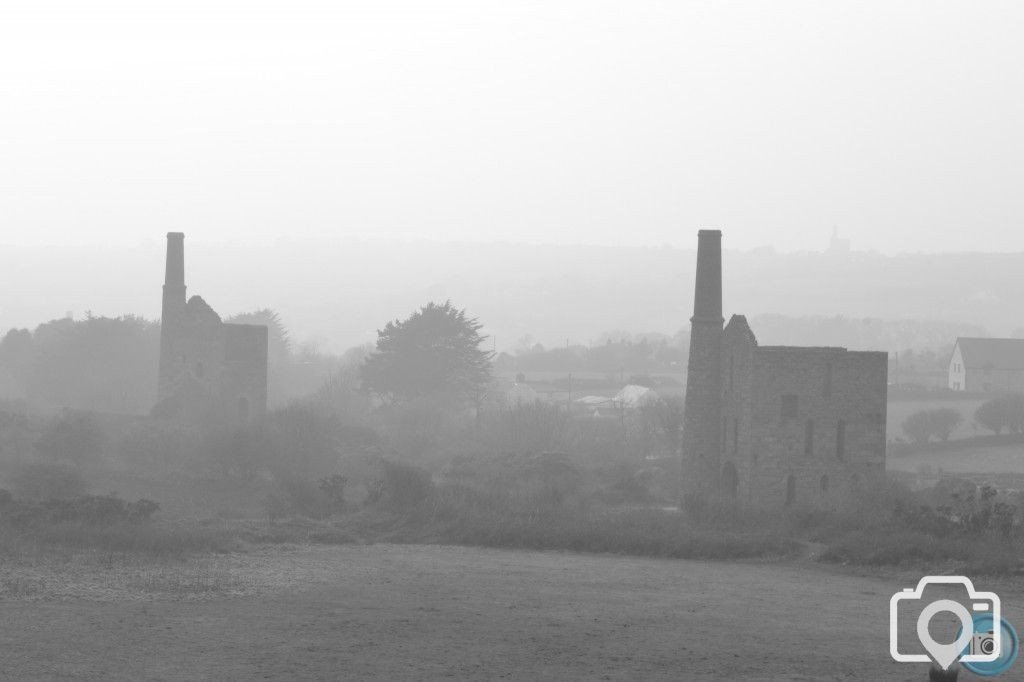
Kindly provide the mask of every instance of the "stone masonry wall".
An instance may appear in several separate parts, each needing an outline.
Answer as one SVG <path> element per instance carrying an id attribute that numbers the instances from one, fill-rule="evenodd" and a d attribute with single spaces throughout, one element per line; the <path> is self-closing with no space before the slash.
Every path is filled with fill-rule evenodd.
<path id="1" fill-rule="evenodd" d="M 224 324 L 223 329 L 225 339 L 223 361 L 223 375 L 221 381 L 221 396 L 226 412 L 241 422 L 260 420 L 266 412 L 267 392 L 268 330 L 266 326 L 258 325 Z"/>
<path id="2" fill-rule="evenodd" d="M 749 484 L 749 454 L 752 450 L 750 425 L 752 417 L 753 367 L 756 341 L 743 316 L 733 316 L 723 334 L 721 363 L 722 377 L 721 451 L 720 482 L 721 492 L 725 495 L 739 497 L 743 484 Z"/>
<path id="3" fill-rule="evenodd" d="M 852 352 L 837 348 L 760 347 L 755 350 L 750 400 L 751 410 L 749 432 L 740 442 L 748 448 L 740 472 L 739 493 L 757 507 L 780 507 L 788 505 L 832 507 L 864 487 L 880 486 L 885 480 L 885 420 L 888 361 L 885 352 Z"/>

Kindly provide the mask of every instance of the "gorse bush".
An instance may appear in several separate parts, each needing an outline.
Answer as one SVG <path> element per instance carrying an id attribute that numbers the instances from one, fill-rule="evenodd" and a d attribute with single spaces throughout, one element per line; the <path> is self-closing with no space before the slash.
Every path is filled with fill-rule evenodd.
<path id="1" fill-rule="evenodd" d="M 939 500 L 930 504 L 908 504 L 901 501 L 894 509 L 894 519 L 911 529 L 927 532 L 938 537 L 947 537 L 958 533 L 976 535 L 992 531 L 1004 538 L 1009 538 L 1018 524 L 1021 510 L 1018 506 L 1000 498 L 995 488 L 986 485 L 976 489 L 972 484 L 970 488 L 961 487 L 945 496 L 935 495 Z"/>

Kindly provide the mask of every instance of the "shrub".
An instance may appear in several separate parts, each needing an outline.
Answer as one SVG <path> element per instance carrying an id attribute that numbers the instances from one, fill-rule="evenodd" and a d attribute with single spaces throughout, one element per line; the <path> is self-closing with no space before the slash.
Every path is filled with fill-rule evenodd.
<path id="1" fill-rule="evenodd" d="M 159 504 L 149 499 L 142 498 L 127 505 L 127 516 L 129 521 L 136 522 L 147 522 L 151 520 L 153 515 L 160 509 Z"/>
<path id="2" fill-rule="evenodd" d="M 576 430 L 570 416 L 558 406 L 537 402 L 519 404 L 511 408 L 483 414 L 479 439 L 494 451 L 520 453 L 538 453 L 548 451 L 565 451 L 573 444 Z"/>
<path id="3" fill-rule="evenodd" d="M 882 533 L 857 530 L 843 536 L 829 546 L 820 557 L 822 561 L 868 565 L 890 565 L 913 564 L 924 562 L 943 562 L 951 559 L 964 560 L 973 559 L 973 549 L 968 542 L 943 540 L 928 533 L 917 531 L 888 532 Z"/>
<path id="4" fill-rule="evenodd" d="M 477 490 L 497 502 L 517 500 L 533 506 L 558 507 L 578 494 L 584 481 L 584 474 L 565 453 L 543 452 L 538 454 L 508 454 L 490 457 L 482 456 L 466 456 L 455 459 L 444 472 L 444 480 Z"/>
<path id="5" fill-rule="evenodd" d="M 344 495 L 344 491 L 347 480 L 346 476 L 337 474 L 324 478 L 317 483 L 326 500 L 330 514 L 343 511 L 346 506 Z"/>
<path id="6" fill-rule="evenodd" d="M 792 555 L 799 543 L 778 536 L 769 528 L 728 531 L 718 528 L 710 528 L 691 523 L 677 513 L 654 510 L 622 510 L 597 514 L 568 511 L 546 514 L 493 505 L 474 508 L 472 513 L 453 514 L 450 510 L 446 515 L 450 520 L 439 530 L 440 540 L 451 543 L 500 547 L 561 550 L 696 559 L 734 559 Z"/>
<path id="7" fill-rule="evenodd" d="M 223 476 L 236 476 L 246 480 L 253 480 L 261 468 L 270 458 L 270 446 L 264 430 L 257 426 L 249 426 L 240 428 L 232 428 L 222 427 L 209 430 L 204 436 L 202 448 L 206 460 L 212 464 Z"/>
<path id="8" fill-rule="evenodd" d="M 948 441 L 953 431 L 964 422 L 963 417 L 959 411 L 951 408 L 943 408 L 930 411 L 933 425 L 933 432 L 941 441 Z"/>
<path id="9" fill-rule="evenodd" d="M 119 438 L 113 444 L 112 450 L 122 464 L 128 466 L 149 465 L 170 466 L 188 461 L 200 451 L 201 435 L 198 428 L 173 421 L 166 421 L 150 419 L 132 426 Z"/>
<path id="10" fill-rule="evenodd" d="M 947 441 L 952 433 L 963 421 L 963 417 L 957 410 L 950 408 L 941 408 L 919 411 L 907 417 L 902 424 L 902 428 L 905 434 L 915 442 L 922 443 L 928 442 L 932 437 L 937 437 L 943 441 Z"/>
<path id="11" fill-rule="evenodd" d="M 274 523 L 288 513 L 289 509 L 289 505 L 282 495 L 275 493 L 269 493 L 264 502 L 264 508 L 269 522 Z"/>
<path id="12" fill-rule="evenodd" d="M 353 434 L 344 430 L 339 418 L 322 404 L 306 400 L 294 402 L 269 414 L 265 424 L 266 450 L 266 463 L 276 476 L 299 476 L 310 479 L 329 474 L 337 468 L 342 438 Z M 365 438 L 369 438 L 369 434 L 361 434 Z"/>
<path id="13" fill-rule="evenodd" d="M 999 435 L 1005 429 L 1015 433 L 1021 433 L 1024 429 L 1024 395 L 1010 394 L 991 399 L 979 406 L 974 415 L 975 422 Z"/>
<path id="14" fill-rule="evenodd" d="M 426 501 L 433 491 L 433 485 L 430 474 L 421 468 L 400 462 L 384 459 L 382 463 L 382 473 L 380 478 L 369 487 L 369 494 L 366 501 L 366 505 L 397 509 L 409 509 Z"/>
<path id="15" fill-rule="evenodd" d="M 322 489 L 314 482 L 297 477 L 281 477 L 277 483 L 278 494 L 271 497 L 277 499 L 272 503 L 278 506 L 273 509 L 268 508 L 268 515 L 275 512 L 285 511 L 289 513 L 314 519 L 323 518 L 329 514 L 330 506 L 329 500 Z"/>

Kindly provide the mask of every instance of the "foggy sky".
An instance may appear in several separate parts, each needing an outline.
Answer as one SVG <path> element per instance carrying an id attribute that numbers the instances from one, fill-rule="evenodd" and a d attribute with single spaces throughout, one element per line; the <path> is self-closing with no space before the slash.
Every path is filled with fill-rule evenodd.
<path id="1" fill-rule="evenodd" d="M 192 243 L 347 235 L 451 240 L 691 246 L 698 227 L 726 229 L 730 248 L 821 249 L 834 224 L 859 248 L 896 251 L 1024 250 L 1021 162 L 1024 155 L 1024 5 L 1008 2 L 458 2 L 170 2 L 3 3 L 0 23 L 0 244 L 145 243 L 169 230 L 186 230 Z"/>

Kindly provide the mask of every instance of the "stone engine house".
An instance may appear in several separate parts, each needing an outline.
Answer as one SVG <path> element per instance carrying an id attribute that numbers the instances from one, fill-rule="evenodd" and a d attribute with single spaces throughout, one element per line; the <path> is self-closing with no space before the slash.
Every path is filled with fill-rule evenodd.
<path id="1" fill-rule="evenodd" d="M 764 508 L 790 506 L 831 507 L 867 488 L 882 485 L 885 474 L 888 353 L 884 352 L 856 352 L 838 347 L 788 347 L 759 345 L 744 316 L 735 314 L 723 328 L 721 231 L 701 230 L 698 239 L 698 255 L 683 433 L 683 492 L 689 497 L 725 496 L 748 506 Z"/>
<path id="2" fill-rule="evenodd" d="M 267 402 L 268 328 L 261 325 L 227 324 L 199 295 L 187 299 L 184 275 L 184 233 L 167 233 L 166 265 L 163 292 L 157 402 L 153 410 L 155 416 L 178 418 L 186 421 L 242 424 L 257 421 L 265 415 Z"/>

